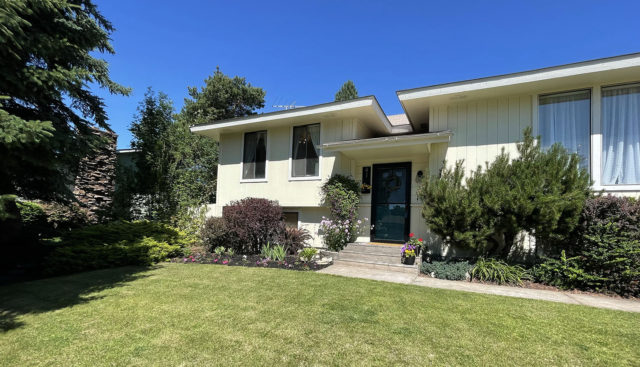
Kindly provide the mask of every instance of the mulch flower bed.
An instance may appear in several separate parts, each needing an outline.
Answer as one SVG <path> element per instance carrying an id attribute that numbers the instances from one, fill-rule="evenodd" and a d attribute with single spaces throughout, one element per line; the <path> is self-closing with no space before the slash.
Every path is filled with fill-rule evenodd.
<path id="1" fill-rule="evenodd" d="M 197 264 L 207 264 L 227 266 L 259 267 L 266 268 L 273 268 L 293 270 L 306 271 L 310 270 L 315 271 L 328 267 L 331 263 L 319 262 L 312 260 L 308 262 L 304 262 L 296 256 L 287 256 L 284 260 L 280 261 L 262 258 L 260 255 L 235 255 L 231 256 L 225 255 L 219 255 L 211 253 L 197 253 L 188 256 L 173 258 L 169 261 L 174 263 Z"/>

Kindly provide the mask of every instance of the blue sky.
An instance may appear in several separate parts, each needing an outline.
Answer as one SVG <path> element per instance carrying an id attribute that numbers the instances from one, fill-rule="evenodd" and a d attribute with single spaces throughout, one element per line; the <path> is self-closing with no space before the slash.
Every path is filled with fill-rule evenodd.
<path id="1" fill-rule="evenodd" d="M 402 113 L 395 94 L 397 90 L 532 69 L 640 51 L 640 2 L 636 1 L 419 1 L 291 1 L 233 1 L 223 2 L 184 0 L 176 1 L 96 0 L 100 10 L 117 28 L 112 37 L 116 55 L 106 57 L 114 80 L 134 89 L 130 97 L 111 96 L 104 91 L 97 91 L 105 100 L 112 128 L 119 134 L 118 148 L 128 148 L 131 137 L 128 129 L 139 102 L 148 86 L 168 94 L 179 112 L 189 86 L 203 86 L 203 80 L 219 66 L 224 74 L 244 76 L 250 82 L 267 90 L 265 112 L 274 110 L 271 105 L 295 102 L 299 105 L 309 105 L 332 101 L 337 90 L 345 80 L 353 80 L 361 96 L 375 94 L 387 114 Z"/>

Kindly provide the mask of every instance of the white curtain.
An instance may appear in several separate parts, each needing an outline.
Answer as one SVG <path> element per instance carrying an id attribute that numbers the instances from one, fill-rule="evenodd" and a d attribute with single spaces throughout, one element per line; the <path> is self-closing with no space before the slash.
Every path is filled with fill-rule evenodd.
<path id="1" fill-rule="evenodd" d="M 640 85 L 620 87 L 603 88 L 602 93 L 602 184 L 606 185 L 625 184 L 640 184 Z"/>
<path id="2" fill-rule="evenodd" d="M 541 137 L 541 146 L 544 148 L 549 148 L 555 143 L 561 143 L 570 153 L 578 153 L 582 159 L 579 166 L 589 170 L 589 166 L 590 113 L 590 91 L 579 91 L 552 95 L 541 96 L 539 100 L 539 130 Z"/>

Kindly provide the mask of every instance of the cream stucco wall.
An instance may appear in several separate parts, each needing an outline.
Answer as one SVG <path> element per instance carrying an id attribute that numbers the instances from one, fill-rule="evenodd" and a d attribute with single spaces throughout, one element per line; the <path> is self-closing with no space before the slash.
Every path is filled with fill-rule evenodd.
<path id="1" fill-rule="evenodd" d="M 292 129 L 296 124 L 290 126 L 267 128 L 267 153 L 266 176 L 264 180 L 249 182 L 242 180 L 242 154 L 244 133 L 224 134 L 220 136 L 220 153 L 218 170 L 217 203 L 208 206 L 207 216 L 221 216 L 223 207 L 233 201 L 249 197 L 259 197 L 278 201 L 285 211 L 299 212 L 299 227 L 308 229 L 314 236 L 313 246 L 322 247 L 322 239 L 318 231 L 319 224 L 323 216 L 328 216 L 327 208 L 321 207 L 320 187 L 332 174 L 339 173 L 350 175 L 353 169 L 351 160 L 345 158 L 339 153 L 320 151 L 320 176 L 316 178 L 290 178 L 291 167 L 290 163 L 292 140 L 291 142 Z M 356 119 L 337 120 L 333 119 L 321 119 L 317 122 L 321 124 L 320 143 L 367 138 L 372 137 L 373 133 L 362 123 Z"/>
<path id="2" fill-rule="evenodd" d="M 320 205 L 320 187 L 323 181 L 335 173 L 349 174 L 350 170 L 349 162 L 342 161 L 340 153 L 326 152 L 320 151 L 320 176 L 316 178 L 292 178 L 290 160 L 292 143 L 291 138 L 293 125 L 289 126 L 267 129 L 267 152 L 266 179 L 256 182 L 246 182 L 241 179 L 242 165 L 242 157 L 243 133 L 225 134 L 220 137 L 220 154 L 218 172 L 218 185 L 217 190 L 218 206 L 223 206 L 232 201 L 248 197 L 260 197 L 276 200 L 284 207 L 316 207 Z M 320 143 L 370 137 L 368 131 L 362 127 L 360 122 L 356 120 L 321 120 Z"/>

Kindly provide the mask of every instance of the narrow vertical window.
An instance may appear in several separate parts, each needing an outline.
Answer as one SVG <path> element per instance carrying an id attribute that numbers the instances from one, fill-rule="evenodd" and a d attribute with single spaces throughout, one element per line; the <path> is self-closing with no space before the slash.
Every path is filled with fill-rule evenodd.
<path id="1" fill-rule="evenodd" d="M 313 125 L 297 126 L 293 128 L 292 157 L 292 177 L 314 177 L 319 176 L 319 161 L 318 146 L 320 142 L 320 124 L 311 124 Z"/>
<path id="2" fill-rule="evenodd" d="M 542 96 L 539 99 L 539 130 L 541 138 L 541 144 L 542 148 L 550 148 L 554 143 L 559 143 L 563 146 L 571 153 L 577 153 L 582 159 L 580 163 L 580 167 L 590 170 L 590 148 L 591 94 L 589 90 L 578 91 Z"/>
<path id="3" fill-rule="evenodd" d="M 606 185 L 629 184 L 640 184 L 640 85 L 636 84 L 602 89 L 602 184 Z"/>
<path id="4" fill-rule="evenodd" d="M 267 131 L 259 131 L 257 132 L 245 133 L 244 138 L 244 145 L 242 175 L 242 179 L 264 179 L 266 171 Z"/>

